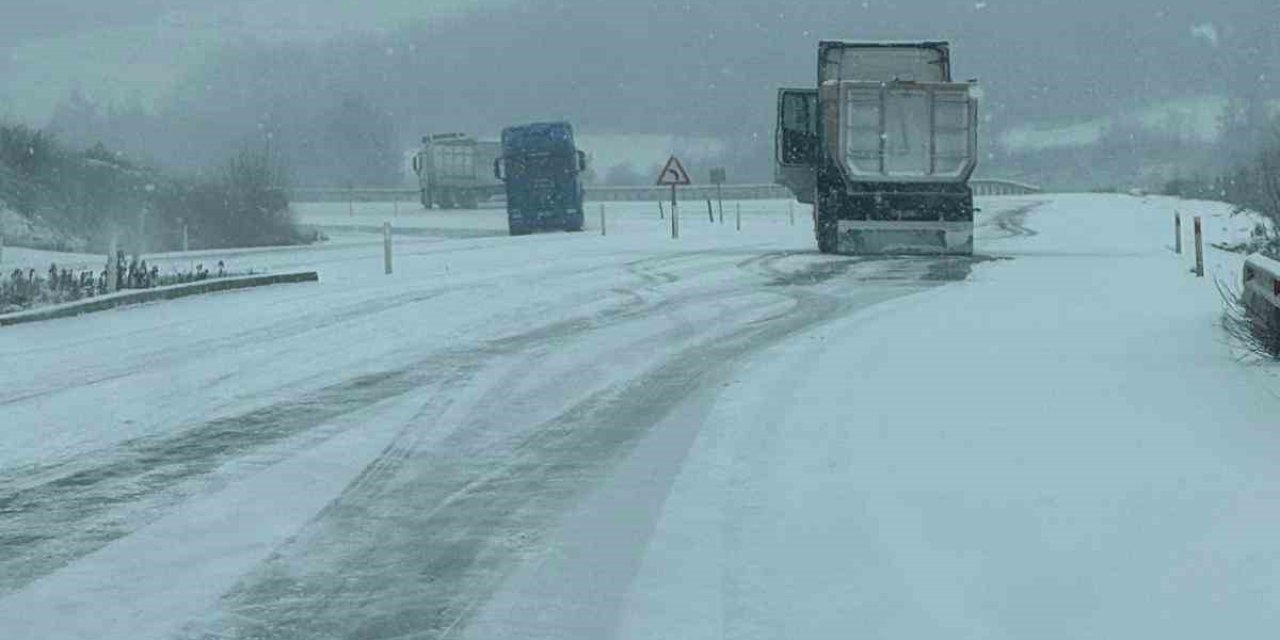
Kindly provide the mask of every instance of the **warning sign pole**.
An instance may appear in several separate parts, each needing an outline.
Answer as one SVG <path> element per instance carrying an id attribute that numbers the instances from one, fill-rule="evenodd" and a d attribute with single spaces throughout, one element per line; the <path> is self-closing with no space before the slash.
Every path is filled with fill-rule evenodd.
<path id="1" fill-rule="evenodd" d="M 679 235 L 679 218 L 677 194 L 676 189 L 676 184 L 671 184 L 671 209 L 672 213 L 671 217 L 672 231 L 672 239 L 678 239 Z"/>
<path id="2" fill-rule="evenodd" d="M 657 186 L 671 186 L 671 231 L 673 239 L 677 239 L 679 235 L 679 215 L 678 211 L 677 186 L 692 184 L 688 172 L 673 154 L 662 169 L 656 182 Z"/>

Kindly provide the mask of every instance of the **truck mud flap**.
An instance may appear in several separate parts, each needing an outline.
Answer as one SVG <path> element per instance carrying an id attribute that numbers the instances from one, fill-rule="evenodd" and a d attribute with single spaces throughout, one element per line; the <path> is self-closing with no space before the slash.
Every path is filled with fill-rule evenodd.
<path id="1" fill-rule="evenodd" d="M 973 255 L 973 223 L 969 221 L 888 221 L 838 220 L 837 253 L 855 255 L 939 255 Z"/>

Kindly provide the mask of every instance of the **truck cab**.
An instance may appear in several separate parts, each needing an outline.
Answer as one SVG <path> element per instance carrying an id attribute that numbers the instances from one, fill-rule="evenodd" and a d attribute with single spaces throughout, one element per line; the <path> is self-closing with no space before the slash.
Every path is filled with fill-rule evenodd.
<path id="1" fill-rule="evenodd" d="M 540 230 L 580 231 L 584 225 L 582 173 L 586 168 L 585 154 L 576 148 L 571 124 L 565 122 L 546 122 L 509 127 L 503 130 L 501 138 L 501 156 L 493 161 L 494 175 L 505 184 L 510 235 L 521 235 Z"/>
<path id="2" fill-rule="evenodd" d="M 949 45 L 944 42 L 876 43 L 824 41 L 819 43 L 817 87 L 781 89 L 778 94 L 778 116 L 775 140 L 775 181 L 789 188 L 800 201 L 813 204 L 816 241 L 821 252 L 856 254 L 901 254 L 922 253 L 971 254 L 973 249 L 973 203 L 967 183 L 977 163 L 977 105 L 973 82 L 952 82 Z"/>

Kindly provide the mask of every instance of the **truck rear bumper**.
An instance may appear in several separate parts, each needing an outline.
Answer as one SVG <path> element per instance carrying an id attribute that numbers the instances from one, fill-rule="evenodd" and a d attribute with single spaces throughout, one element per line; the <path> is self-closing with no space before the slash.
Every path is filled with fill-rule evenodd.
<path id="1" fill-rule="evenodd" d="M 843 254 L 922 254 L 971 255 L 973 251 L 973 221 L 897 221 L 875 220 L 838 220 L 836 251 Z"/>

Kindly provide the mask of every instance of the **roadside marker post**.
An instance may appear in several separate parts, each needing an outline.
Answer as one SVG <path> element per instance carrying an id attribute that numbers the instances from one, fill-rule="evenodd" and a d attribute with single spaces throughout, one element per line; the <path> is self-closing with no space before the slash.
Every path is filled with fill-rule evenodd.
<path id="1" fill-rule="evenodd" d="M 795 223 L 794 201 L 788 201 L 789 225 L 794 227 Z"/>
<path id="2" fill-rule="evenodd" d="M 1174 224 L 1175 228 L 1175 254 L 1182 254 L 1182 241 L 1181 230 L 1182 226 L 1180 214 L 1181 213 L 1175 212 Z"/>
<path id="3" fill-rule="evenodd" d="M 715 223 L 715 219 L 712 207 L 711 199 L 707 198 L 706 202 L 708 214 L 709 222 Z"/>
<path id="4" fill-rule="evenodd" d="M 600 236 L 607 236 L 607 233 L 605 205 L 600 203 L 599 207 L 600 223 Z"/>
<path id="5" fill-rule="evenodd" d="M 349 217 L 354 217 L 354 186 L 349 185 L 349 195 L 348 199 L 349 207 Z"/>
<path id="6" fill-rule="evenodd" d="M 656 186 L 671 186 L 671 203 L 672 213 L 671 220 L 672 238 L 676 240 L 679 236 L 679 215 L 678 211 L 677 186 L 686 186 L 692 183 L 688 173 L 678 159 L 672 154 L 662 169 L 656 182 Z"/>
<path id="7" fill-rule="evenodd" d="M 662 200 L 660 197 L 658 200 L 658 206 L 660 213 L 660 219 L 665 220 L 666 218 Z"/>
<path id="8" fill-rule="evenodd" d="M 392 272 L 392 242 L 391 227 L 390 223 L 384 221 L 383 229 L 384 243 L 384 264 L 385 274 L 390 275 Z"/>
<path id="9" fill-rule="evenodd" d="M 188 225 L 184 223 L 182 230 L 182 248 L 183 252 L 188 252 L 190 247 L 189 240 L 189 229 Z"/>
<path id="10" fill-rule="evenodd" d="M 1195 261 L 1195 272 L 1197 277 L 1203 277 L 1204 273 L 1203 251 L 1202 240 L 1202 228 L 1200 216 L 1194 216 L 1194 223 Z"/>
<path id="11" fill-rule="evenodd" d="M 737 231 L 741 231 L 741 213 L 740 202 L 735 202 L 735 223 Z"/>

